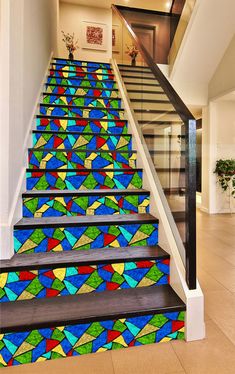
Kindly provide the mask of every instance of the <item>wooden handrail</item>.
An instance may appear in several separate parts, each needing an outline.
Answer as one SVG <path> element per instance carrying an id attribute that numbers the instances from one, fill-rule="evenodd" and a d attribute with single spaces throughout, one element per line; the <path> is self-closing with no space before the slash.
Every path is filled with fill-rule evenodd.
<path id="1" fill-rule="evenodd" d="M 123 23 L 128 30 L 135 42 L 138 49 L 142 52 L 142 56 L 156 78 L 159 82 L 175 109 L 183 122 L 187 123 L 189 120 L 194 119 L 194 117 L 182 100 L 162 72 L 152 58 L 144 46 L 139 40 L 128 21 L 124 17 L 120 11 L 118 6 L 112 5 L 112 10 L 116 13 Z"/>

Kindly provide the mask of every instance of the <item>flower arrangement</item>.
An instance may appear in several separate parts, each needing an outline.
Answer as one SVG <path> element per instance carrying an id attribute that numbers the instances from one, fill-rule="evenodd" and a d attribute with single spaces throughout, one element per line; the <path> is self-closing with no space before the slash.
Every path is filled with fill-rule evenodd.
<path id="1" fill-rule="evenodd" d="M 214 173 L 216 173 L 218 178 L 218 182 L 220 183 L 221 187 L 224 191 L 231 189 L 231 194 L 235 199 L 235 159 L 223 160 L 221 159 L 216 161 L 216 167 Z"/>
<path id="2" fill-rule="evenodd" d="M 132 66 L 135 66 L 136 62 L 136 58 L 138 55 L 139 51 L 133 43 L 131 46 L 127 46 L 127 49 L 126 54 L 128 54 L 131 58 Z"/>
<path id="3" fill-rule="evenodd" d="M 63 30 L 62 32 L 63 37 L 62 41 L 65 42 L 66 47 L 69 52 L 69 59 L 73 59 L 73 52 L 78 49 L 78 40 L 75 41 L 74 38 L 74 34 L 66 33 Z"/>

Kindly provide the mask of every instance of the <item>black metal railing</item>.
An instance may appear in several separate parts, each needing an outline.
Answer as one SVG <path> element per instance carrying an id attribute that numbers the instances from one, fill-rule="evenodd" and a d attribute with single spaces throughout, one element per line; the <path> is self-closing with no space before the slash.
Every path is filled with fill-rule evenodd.
<path id="1" fill-rule="evenodd" d="M 178 227 L 185 250 L 185 259 L 186 279 L 189 289 L 196 289 L 196 121 L 191 113 L 153 59 L 134 31 L 131 25 L 122 13 L 119 7 L 113 5 L 112 8 L 114 16 L 120 23 L 122 30 L 122 51 L 118 54 L 122 55 L 120 69 L 123 73 L 124 83 L 130 86 L 129 92 L 138 96 L 131 98 L 137 114 L 139 123 L 143 130 L 143 135 L 146 135 L 146 140 L 152 137 L 158 139 L 168 136 L 167 141 L 163 144 L 170 144 L 169 149 L 165 150 L 165 148 L 158 150 L 155 143 L 151 140 L 150 154 L 155 152 L 157 156 L 162 153 L 168 152 L 168 159 L 169 163 L 166 168 L 164 162 L 164 167 L 156 167 L 156 171 L 160 173 L 165 173 L 164 178 L 162 178 L 162 185 L 174 219 Z M 139 62 L 136 67 L 131 68 L 127 66 L 124 57 L 125 33 L 127 34 L 126 39 L 131 40 L 140 53 Z M 172 156 L 175 152 L 179 152 L 179 160 L 176 173 L 176 168 L 172 167 Z M 180 145 L 180 150 L 171 150 L 176 143 L 172 143 L 172 139 L 176 139 Z M 178 205 L 183 205 L 183 209 L 179 212 L 174 210 L 173 206 Z M 169 115 L 177 114 L 177 118 L 173 120 L 169 120 Z M 166 170 L 170 175 L 166 184 Z M 166 135 L 167 125 L 170 130 L 170 135 Z M 137 74 L 139 86 L 134 81 Z M 140 103 L 140 108 L 136 107 L 138 100 Z M 175 131 L 175 127 L 179 131 L 178 136 Z M 161 96 L 161 100 L 157 99 Z M 156 164 L 159 164 L 157 159 Z"/>

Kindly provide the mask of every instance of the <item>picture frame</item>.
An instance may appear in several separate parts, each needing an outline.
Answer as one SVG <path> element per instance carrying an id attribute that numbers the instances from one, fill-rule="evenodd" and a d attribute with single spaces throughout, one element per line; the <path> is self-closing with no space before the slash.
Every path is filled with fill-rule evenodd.
<path id="1" fill-rule="evenodd" d="M 107 50 L 107 25 L 102 23 L 91 22 L 83 21 L 82 24 L 82 48 L 85 49 L 93 49 L 105 51 Z"/>
<path id="2" fill-rule="evenodd" d="M 115 25 L 115 23 L 112 27 L 112 48 L 113 52 L 115 52 L 120 53 L 121 45 L 121 38 L 120 25 Z"/>

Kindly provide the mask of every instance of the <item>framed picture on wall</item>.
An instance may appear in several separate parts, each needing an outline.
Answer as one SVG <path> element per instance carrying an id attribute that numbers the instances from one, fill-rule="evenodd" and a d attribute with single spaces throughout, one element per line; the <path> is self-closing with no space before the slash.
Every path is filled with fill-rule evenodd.
<path id="1" fill-rule="evenodd" d="M 120 52 L 121 44 L 121 37 L 120 26 L 118 25 L 113 25 L 112 28 L 112 49 L 113 51 L 118 53 Z"/>
<path id="2" fill-rule="evenodd" d="M 86 49 L 90 49 L 103 50 L 103 51 L 107 50 L 107 26 L 106 24 L 91 22 L 82 21 L 82 48 Z"/>

